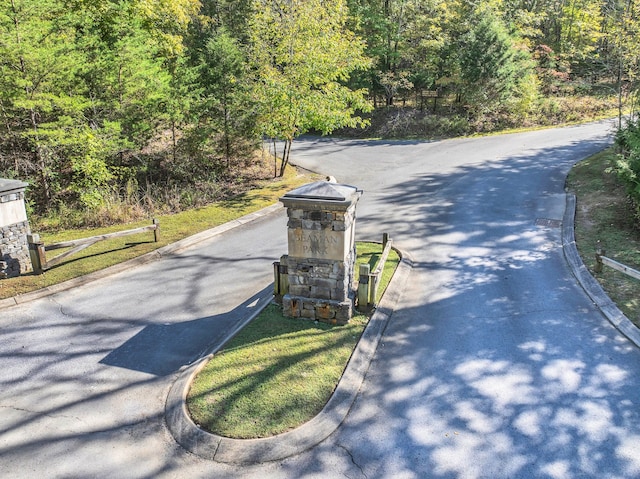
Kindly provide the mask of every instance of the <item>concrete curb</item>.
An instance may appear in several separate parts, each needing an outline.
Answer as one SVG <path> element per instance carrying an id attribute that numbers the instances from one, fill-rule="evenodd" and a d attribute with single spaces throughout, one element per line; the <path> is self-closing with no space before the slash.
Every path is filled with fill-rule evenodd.
<path id="1" fill-rule="evenodd" d="M 6 299 L 0 300 L 0 310 L 6 308 L 58 293 L 126 270 L 178 252 L 206 240 L 248 223 L 265 217 L 283 209 L 283 204 L 277 203 L 270 206 L 215 227 L 193 235 L 127 261 L 54 285 L 35 291 Z"/>
<path id="2" fill-rule="evenodd" d="M 640 331 L 619 309 L 606 293 L 597 280 L 593 277 L 584 264 L 578 252 L 575 242 L 574 228 L 576 205 L 576 196 L 569 193 L 566 198 L 566 206 L 563 220 L 562 237 L 564 255 L 579 283 L 593 302 L 597 306 L 612 325 L 638 347 L 640 347 Z"/>
<path id="3" fill-rule="evenodd" d="M 165 417 L 169 430 L 177 442 L 187 450 L 203 458 L 224 463 L 246 465 L 279 460 L 305 451 L 318 444 L 334 432 L 341 424 L 351 409 L 381 338 L 392 314 L 401 297 L 414 264 L 408 253 L 398 251 L 402 257 L 400 263 L 378 306 L 363 333 L 332 396 L 320 413 L 308 422 L 293 430 L 270 438 L 252 439 L 233 439 L 219 436 L 202 430 L 191 419 L 186 408 L 186 397 L 190 384 L 209 359 L 223 344 L 218 345 L 212 353 L 183 369 L 171 389 L 167 398 L 165 409 Z"/>

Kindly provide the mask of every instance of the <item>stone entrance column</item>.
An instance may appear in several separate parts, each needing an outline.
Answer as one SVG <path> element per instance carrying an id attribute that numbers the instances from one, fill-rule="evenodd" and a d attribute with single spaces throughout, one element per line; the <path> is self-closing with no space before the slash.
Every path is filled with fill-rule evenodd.
<path id="1" fill-rule="evenodd" d="M 17 180 L 0 179 L 0 278 L 14 277 L 32 270 L 27 237 L 30 233 L 24 200 L 24 191 L 28 184 Z"/>
<path id="2" fill-rule="evenodd" d="M 326 182 L 316 182 L 296 189 L 284 195 L 280 200 L 288 210 L 288 255 L 281 257 L 281 264 L 287 267 L 289 290 L 282 298 L 283 312 L 286 316 L 312 319 L 332 324 L 346 324 L 352 316 L 354 291 L 353 284 L 355 261 L 355 210 L 362 191 L 352 186 Z"/>

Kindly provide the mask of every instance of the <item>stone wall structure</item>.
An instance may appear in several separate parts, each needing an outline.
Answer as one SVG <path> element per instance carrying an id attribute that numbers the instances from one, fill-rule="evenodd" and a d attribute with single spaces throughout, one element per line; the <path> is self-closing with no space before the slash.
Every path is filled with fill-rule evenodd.
<path id="1" fill-rule="evenodd" d="M 27 237 L 31 233 L 27 217 L 24 199 L 24 192 L 27 184 L 17 180 L 0 179 L 0 278 L 5 278 L 18 276 L 32 270 Z"/>
<path id="2" fill-rule="evenodd" d="M 356 255 L 355 248 L 355 209 L 362 192 L 353 186 L 324 182 L 316 182 L 289 192 L 280 199 L 287 209 L 288 219 L 288 255 L 282 256 L 280 264 L 286 266 L 288 277 L 288 293 L 282 297 L 283 312 L 286 316 L 312 319 L 332 324 L 346 324 L 352 316 L 354 295 L 353 284 Z"/>

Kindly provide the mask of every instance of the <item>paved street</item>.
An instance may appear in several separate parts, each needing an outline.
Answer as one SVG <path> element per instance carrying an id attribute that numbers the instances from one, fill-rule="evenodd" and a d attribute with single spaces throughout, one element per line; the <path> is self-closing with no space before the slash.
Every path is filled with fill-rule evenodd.
<path id="1" fill-rule="evenodd" d="M 211 463 L 181 449 L 168 432 L 164 420 L 164 401 L 180 370 L 230 333 L 269 292 L 273 261 L 286 251 L 286 221 L 283 211 L 214 237 L 180 253 L 57 295 L 0 311 L 0 471 L 3 478 L 64 478 L 87 477 L 150 478 L 338 478 L 640 478 L 640 350 L 612 327 L 579 287 L 563 256 L 560 224 L 565 210 L 564 180 L 573 163 L 603 148 L 611 138 L 609 122 L 561 129 L 481 138 L 434 142 L 344 141 L 308 138 L 295 143 L 291 161 L 365 190 L 358 207 L 357 239 L 378 239 L 384 231 L 413 258 L 414 268 L 356 401 L 342 426 L 316 448 L 281 461 L 248 467 Z"/>

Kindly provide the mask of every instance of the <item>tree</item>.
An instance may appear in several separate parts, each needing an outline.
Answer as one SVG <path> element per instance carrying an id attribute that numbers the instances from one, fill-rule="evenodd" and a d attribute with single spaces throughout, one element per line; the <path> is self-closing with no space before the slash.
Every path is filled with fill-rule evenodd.
<path id="1" fill-rule="evenodd" d="M 67 154 L 83 130 L 83 112 L 89 102 L 82 96 L 82 86 L 76 82 L 76 76 L 84 63 L 83 54 L 74 48 L 75 31 L 70 21 L 73 14 L 67 12 L 57 0 L 9 0 L 0 6 L 0 100 L 0 104 L 4 118 L 3 149 L 11 151 L 15 148 L 31 153 L 24 156 L 24 164 L 16 165 L 16 171 L 21 166 L 24 173 L 36 175 L 37 183 L 34 193 L 42 205 L 49 205 L 56 194 L 67 185 L 73 169 Z"/>
<path id="2" fill-rule="evenodd" d="M 473 112 L 477 115 L 486 112 L 494 111 L 504 106 L 518 94 L 521 80 L 529 75 L 533 75 L 533 66 L 527 51 L 522 47 L 518 47 L 513 38 L 491 9 L 482 8 L 477 10 L 472 18 L 472 27 L 467 34 L 462 37 L 460 43 L 460 68 L 464 94 Z"/>
<path id="3" fill-rule="evenodd" d="M 640 34 L 640 6 L 633 0 L 608 0 L 603 7 L 603 34 L 599 51 L 601 65 L 608 75 L 615 79 L 615 87 L 618 99 L 618 128 L 621 129 L 623 125 L 622 119 L 625 100 L 626 96 L 636 97 L 638 93 L 638 80 L 640 76 L 640 50 L 637 39 Z M 635 108 L 632 108 L 632 118 L 635 113 Z"/>
<path id="4" fill-rule="evenodd" d="M 97 207 L 112 189 L 115 170 L 120 167 L 115 159 L 128 149 L 142 150 L 173 115 L 168 114 L 172 92 L 171 79 L 182 52 L 181 36 L 197 3 L 196 0 L 11 0 L 0 5 L 0 110 L 3 116 L 1 149 L 13 158 L 15 174 L 23 174 L 36 180 L 32 195 L 41 210 L 51 209 L 58 202 L 79 201 L 82 207 Z"/>
<path id="5" fill-rule="evenodd" d="M 411 0 L 349 0 L 349 9 L 357 21 L 352 21 L 355 33 L 366 39 L 366 47 L 365 52 L 373 61 L 370 69 L 362 72 L 368 80 L 368 84 L 373 95 L 374 105 L 377 106 L 377 97 L 380 92 L 384 97 L 385 104 L 389 106 L 393 104 L 396 96 L 399 92 L 412 89 L 410 66 L 406 54 L 407 40 L 406 31 L 410 20 L 411 6 L 419 2 Z"/>
<path id="6" fill-rule="evenodd" d="M 246 44 L 249 36 L 248 26 L 248 22 L 251 16 L 252 0 L 201 0 L 201 5 L 200 14 L 197 18 L 193 26 L 201 37 L 198 42 L 201 47 L 205 45 L 210 37 L 215 34 L 222 28 L 232 37 L 242 44 Z"/>
<path id="7" fill-rule="evenodd" d="M 203 155 L 208 151 L 223 158 L 228 169 L 233 158 L 248 157 L 256 148 L 255 114 L 249 102 L 249 83 L 245 53 L 238 41 L 229 34 L 222 26 L 208 41 L 195 61 L 198 72 L 199 97 L 196 107 L 197 124 L 191 133 L 189 139 L 191 143 L 199 143 L 198 148 Z"/>
<path id="8" fill-rule="evenodd" d="M 410 77 L 417 95 L 421 95 L 422 89 L 437 90 L 446 92 L 449 86 L 458 86 L 460 73 L 459 69 L 458 40 L 465 32 L 467 27 L 466 19 L 468 15 L 466 6 L 457 0 L 415 0 L 408 3 L 406 7 L 407 23 L 405 38 L 402 42 L 406 44 L 403 62 L 410 70 Z"/>
<path id="9" fill-rule="evenodd" d="M 256 0 L 251 25 L 250 60 L 255 72 L 254 96 L 257 109 L 259 128 L 262 134 L 274 139 L 283 140 L 285 144 L 280 174 L 284 174 L 293 140 L 313 128 L 325 134 L 341 127 L 363 125 L 363 120 L 355 114 L 369 109 L 364 90 L 353 91 L 344 85 L 352 71 L 368 67 L 369 62 L 363 53 L 364 43 L 346 28 L 348 11 L 344 0 Z"/>

